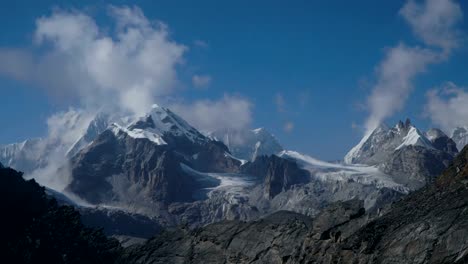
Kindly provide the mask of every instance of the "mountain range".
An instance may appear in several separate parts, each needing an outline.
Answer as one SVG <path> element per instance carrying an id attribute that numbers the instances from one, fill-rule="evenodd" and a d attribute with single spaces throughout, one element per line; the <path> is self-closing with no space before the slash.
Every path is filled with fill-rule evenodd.
<path id="1" fill-rule="evenodd" d="M 272 134 L 263 128 L 241 131 L 216 131 L 202 133 L 170 109 L 154 104 L 146 115 L 137 118 L 121 117 L 100 112 L 92 119 L 84 133 L 71 144 L 64 145 L 49 139 L 32 139 L 0 147 L 0 163 L 25 172 L 25 178 L 35 177 L 38 170 L 49 173 L 51 177 L 66 179 L 60 189 L 48 185 L 47 194 L 56 198 L 60 203 L 73 206 L 80 212 L 83 223 L 91 227 L 102 227 L 107 235 L 116 237 L 126 245 L 140 243 L 164 229 L 182 226 L 187 228 L 170 233 L 163 231 L 159 237 L 133 252 L 126 252 L 123 259 L 131 259 L 150 250 L 171 256 L 171 252 L 161 252 L 165 248 L 151 249 L 169 236 L 180 238 L 167 244 L 176 249 L 190 245 L 198 247 L 201 255 L 207 255 L 205 246 L 194 242 L 200 239 L 224 245 L 229 236 L 220 235 L 228 229 L 237 230 L 232 236 L 237 236 L 246 230 L 272 228 L 272 233 L 264 231 L 268 243 L 282 243 L 289 255 L 282 255 L 252 244 L 252 256 L 232 257 L 234 262 L 260 261 L 285 262 L 307 261 L 328 262 L 316 256 L 311 257 L 306 247 L 312 247 L 318 253 L 330 252 L 343 258 L 349 253 L 342 241 L 352 239 L 360 242 L 352 247 L 366 248 L 369 241 L 356 234 L 375 219 L 384 219 L 393 209 L 392 204 L 406 197 L 414 197 L 418 193 L 427 193 L 425 186 L 432 186 L 440 181 L 437 177 L 451 165 L 460 148 L 468 139 L 468 131 L 464 128 L 455 129 L 451 138 L 437 128 L 422 132 L 408 120 L 399 122 L 392 127 L 382 124 L 367 134 L 344 158 L 342 162 L 326 162 L 295 151 L 285 149 Z M 219 260 L 231 254 L 242 255 L 240 247 L 229 251 L 223 245 L 213 260 Z M 175 263 L 178 259 L 152 257 L 158 263 Z M 381 252 L 371 247 L 368 258 L 374 258 Z M 239 246 L 250 247 L 244 238 L 240 238 Z M 301 239 L 287 245 L 291 235 Z M 194 257 L 180 248 L 185 257 Z M 218 242 L 212 241 L 211 236 L 220 237 Z M 361 255 L 352 256 L 361 262 Z M 284 232 L 289 232 L 287 237 L 278 234 Z M 342 226 L 349 226 L 350 230 L 343 230 Z M 330 238 L 335 244 L 329 248 Z M 63 160 L 57 161 L 56 156 L 61 156 Z M 282 242 L 275 241 L 278 235 Z"/>

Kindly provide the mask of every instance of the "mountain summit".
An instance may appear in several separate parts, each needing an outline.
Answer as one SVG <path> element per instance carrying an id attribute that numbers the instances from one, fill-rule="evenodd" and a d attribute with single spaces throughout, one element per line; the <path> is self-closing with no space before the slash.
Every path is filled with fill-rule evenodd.
<path id="1" fill-rule="evenodd" d="M 360 143 L 351 149 L 344 158 L 345 163 L 350 164 L 359 164 L 376 165 L 381 163 L 387 159 L 392 153 L 407 146 L 418 146 L 429 149 L 433 149 L 434 147 L 431 142 L 421 131 L 411 124 L 411 122 L 408 118 L 404 123 L 400 121 L 393 127 L 391 128 L 384 124 L 382 124 L 376 128 L 370 133 L 362 139 Z"/>

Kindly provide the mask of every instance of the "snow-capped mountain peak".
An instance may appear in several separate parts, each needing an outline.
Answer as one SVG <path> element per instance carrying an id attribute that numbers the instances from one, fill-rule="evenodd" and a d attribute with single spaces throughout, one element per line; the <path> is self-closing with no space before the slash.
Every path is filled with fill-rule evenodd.
<path id="1" fill-rule="evenodd" d="M 343 161 L 348 164 L 365 164 L 374 165 L 382 163 L 391 153 L 408 146 L 420 146 L 429 149 L 434 149 L 431 141 L 421 132 L 417 128 L 411 124 L 411 122 L 408 118 L 404 123 L 400 121 L 393 127 L 391 128 L 384 124 L 380 125 L 370 133 L 364 136 L 360 142 L 348 152 Z"/>
<path id="2" fill-rule="evenodd" d="M 409 130 L 405 136 L 403 138 L 403 142 L 395 149 L 397 150 L 402 148 L 406 146 L 421 146 L 430 149 L 434 148 L 433 147 L 431 141 L 422 134 L 418 129 L 413 126 L 409 126 Z"/>
<path id="3" fill-rule="evenodd" d="M 205 136 L 204 136 L 197 130 L 180 117 L 168 109 L 158 105 L 154 104 L 149 115 L 145 118 L 151 117 L 154 126 L 153 129 L 157 131 L 162 135 L 166 133 L 169 133 L 175 136 L 184 136 L 195 142 L 195 141 L 206 140 Z"/>

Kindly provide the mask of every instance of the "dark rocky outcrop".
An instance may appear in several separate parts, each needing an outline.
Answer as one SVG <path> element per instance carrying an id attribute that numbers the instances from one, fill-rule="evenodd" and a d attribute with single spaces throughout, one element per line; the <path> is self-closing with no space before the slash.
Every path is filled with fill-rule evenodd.
<path id="1" fill-rule="evenodd" d="M 147 239 L 159 233 L 162 229 L 158 222 L 146 216 L 113 209 L 97 208 L 91 208 L 83 207 L 77 209 L 80 213 L 82 222 L 85 226 L 100 229 L 108 236 L 124 236 Z"/>
<path id="2" fill-rule="evenodd" d="M 24 181 L 22 174 L 9 168 L 0 168 L 0 209 L 2 213 L 0 247 L 0 252 L 4 263 L 113 263 L 120 250 L 119 244 L 116 240 L 107 238 L 102 232 L 87 228 L 81 224 L 79 213 L 69 206 L 58 206 L 57 202 L 46 194 L 43 187 L 41 187 L 33 180 Z"/>
<path id="3" fill-rule="evenodd" d="M 275 155 L 269 156 L 261 156 L 256 158 L 255 161 L 245 164 L 241 169 L 242 172 L 248 174 L 258 177 L 264 183 L 264 193 L 266 197 L 271 198 L 282 192 L 287 190 L 294 185 L 308 182 L 310 178 L 309 172 L 298 167 L 297 162 L 279 157 Z"/>
<path id="4" fill-rule="evenodd" d="M 190 230 L 186 229 L 179 229 L 165 232 L 151 240 L 142 246 L 135 246 L 127 249 L 118 263 L 247 263 L 251 262 L 262 263 L 282 263 L 291 258 L 291 254 L 300 248 L 303 239 L 306 235 L 311 225 L 311 219 L 299 214 L 284 211 L 280 211 L 263 219 L 254 222 L 226 221 L 213 224 L 201 229 Z"/>

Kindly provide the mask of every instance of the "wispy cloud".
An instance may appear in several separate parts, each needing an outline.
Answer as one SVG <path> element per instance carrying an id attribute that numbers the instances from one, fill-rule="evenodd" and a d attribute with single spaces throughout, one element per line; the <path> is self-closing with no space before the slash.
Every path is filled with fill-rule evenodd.
<path id="1" fill-rule="evenodd" d="M 194 45 L 197 47 L 206 49 L 207 48 L 209 47 L 208 43 L 202 40 L 197 39 L 197 40 L 194 41 Z"/>
<path id="2" fill-rule="evenodd" d="M 277 112 L 282 113 L 286 112 L 286 102 L 284 97 L 281 93 L 277 92 L 274 98 L 274 102 L 276 106 Z"/>
<path id="3" fill-rule="evenodd" d="M 294 123 L 290 121 L 286 122 L 285 121 L 283 128 L 284 131 L 288 133 L 291 133 L 294 129 Z"/>
<path id="4" fill-rule="evenodd" d="M 377 82 L 374 87 L 371 94 L 368 99 L 368 105 L 370 113 L 366 123 L 366 127 L 368 131 L 372 130 L 380 124 L 384 120 L 392 115 L 397 111 L 402 109 L 413 87 L 412 81 L 417 74 L 424 72 L 429 64 L 437 61 L 438 55 L 431 50 L 415 47 L 409 47 L 403 44 L 387 50 L 385 58 L 377 68 Z"/>
<path id="5" fill-rule="evenodd" d="M 192 85 L 196 88 L 206 88 L 210 85 L 212 81 L 212 77 L 209 75 L 199 75 L 195 74 L 197 75 L 193 75 L 192 80 Z"/>
<path id="6" fill-rule="evenodd" d="M 253 106 L 251 102 L 245 98 L 229 95 L 225 95 L 224 97 L 218 100 L 201 100 L 190 103 L 174 103 L 169 106 L 175 112 L 180 115 L 190 123 L 199 129 L 206 132 L 210 132 L 222 130 L 231 130 L 235 131 L 247 129 L 250 127 L 252 120 L 252 111 Z"/>
<path id="7" fill-rule="evenodd" d="M 409 0 L 400 11 L 400 13 L 405 19 L 411 27 L 415 35 L 421 39 L 425 44 L 441 48 L 447 53 L 459 45 L 460 41 L 461 33 L 456 27 L 463 17 L 463 14 L 459 4 L 451 0 L 427 0 L 423 3 L 413 0 Z"/>
<path id="8" fill-rule="evenodd" d="M 410 46 L 400 43 L 394 47 L 386 49 L 385 56 L 377 68 L 376 76 L 377 80 L 367 101 L 367 108 L 370 113 L 366 121 L 366 130 L 368 134 L 371 131 L 384 120 L 403 108 L 409 95 L 413 89 L 413 80 L 419 74 L 424 72 L 430 64 L 441 62 L 448 57 L 454 47 L 458 46 L 460 33 L 457 27 L 462 18 L 462 14 L 460 6 L 452 0 L 428 0 L 421 2 L 417 2 L 413 0 L 408 0 L 402 8 L 399 13 L 411 27 L 416 36 L 421 40 L 426 47 Z"/>

